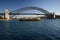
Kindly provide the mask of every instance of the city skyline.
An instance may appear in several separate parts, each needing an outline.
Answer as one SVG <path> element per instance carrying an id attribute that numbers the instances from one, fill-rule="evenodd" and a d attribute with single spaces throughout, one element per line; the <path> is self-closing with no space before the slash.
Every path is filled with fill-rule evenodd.
<path id="1" fill-rule="evenodd" d="M 42 8 L 50 12 L 55 12 L 55 13 L 60 15 L 60 10 L 59 12 L 60 8 L 59 9 L 60 5 L 60 0 L 0 0 L 0 12 L 4 12 L 4 9 L 8 8 L 10 12 L 15 10 L 21 8 L 29 6 L 33 6 Z"/>

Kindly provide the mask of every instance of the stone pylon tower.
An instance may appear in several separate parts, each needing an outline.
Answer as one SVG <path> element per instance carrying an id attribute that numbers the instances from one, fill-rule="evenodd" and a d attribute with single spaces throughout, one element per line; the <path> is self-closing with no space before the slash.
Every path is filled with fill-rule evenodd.
<path id="1" fill-rule="evenodd" d="M 54 11 L 53 13 L 53 18 L 56 18 Z"/>
<path id="2" fill-rule="evenodd" d="M 5 13 L 4 17 L 6 20 L 10 20 L 9 12 L 8 9 L 5 9 Z"/>

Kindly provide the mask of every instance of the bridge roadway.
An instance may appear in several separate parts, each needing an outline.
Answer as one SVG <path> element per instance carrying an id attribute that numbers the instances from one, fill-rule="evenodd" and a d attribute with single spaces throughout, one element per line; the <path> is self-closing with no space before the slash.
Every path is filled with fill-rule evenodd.
<path id="1" fill-rule="evenodd" d="M 9 15 L 45 15 L 47 14 L 43 14 L 39 13 L 41 14 L 35 13 L 9 13 Z M 0 13 L 0 15 L 4 15 L 4 13 Z"/>

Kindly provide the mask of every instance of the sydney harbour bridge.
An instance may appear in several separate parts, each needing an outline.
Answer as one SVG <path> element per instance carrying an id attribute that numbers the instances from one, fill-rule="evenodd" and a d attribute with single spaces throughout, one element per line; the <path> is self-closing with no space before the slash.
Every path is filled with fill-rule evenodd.
<path id="1" fill-rule="evenodd" d="M 11 18 L 17 15 L 43 15 L 48 18 L 55 18 L 55 13 L 51 13 L 46 10 L 42 8 L 36 7 L 25 7 L 23 8 L 22 8 L 15 10 L 11 12 L 9 12 L 9 15 L 13 15 L 9 17 L 11 17 Z M 36 10 L 42 12 L 44 14 L 38 13 L 20 13 L 26 10 Z M 4 15 L 4 13 L 0 13 L 0 15 Z"/>

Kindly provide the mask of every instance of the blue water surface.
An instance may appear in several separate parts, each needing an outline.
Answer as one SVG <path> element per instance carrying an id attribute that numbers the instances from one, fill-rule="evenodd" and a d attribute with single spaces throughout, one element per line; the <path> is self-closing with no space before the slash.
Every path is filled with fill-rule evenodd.
<path id="1" fill-rule="evenodd" d="M 0 20 L 0 40 L 60 40 L 60 19 L 44 19 L 40 21 L 24 21 L 14 20 L 6 21 L 2 20 L 4 21 Z"/>

